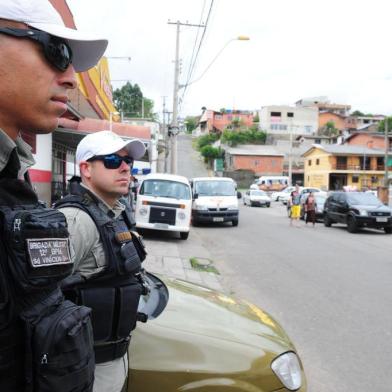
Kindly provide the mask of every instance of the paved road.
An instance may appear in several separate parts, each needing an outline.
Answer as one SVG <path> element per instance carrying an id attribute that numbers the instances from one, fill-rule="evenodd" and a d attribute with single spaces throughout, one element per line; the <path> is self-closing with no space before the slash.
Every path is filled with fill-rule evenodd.
<path id="1" fill-rule="evenodd" d="M 181 134 L 177 136 L 178 144 L 178 159 L 177 170 L 179 175 L 182 175 L 188 178 L 203 176 L 208 176 L 208 171 L 205 166 L 202 158 L 199 153 L 195 151 L 192 147 L 192 140 L 191 135 Z"/>
<path id="2" fill-rule="evenodd" d="M 284 207 L 274 202 L 271 208 L 254 208 L 241 206 L 239 227 L 211 226 L 192 228 L 188 241 L 178 243 L 178 254 L 183 257 L 207 255 L 215 260 L 215 264 L 223 274 L 223 285 L 228 291 L 252 301 L 271 313 L 284 327 L 295 343 L 303 361 L 308 379 L 310 392 L 388 392 L 392 390 L 390 378 L 392 343 L 392 261 L 391 254 L 392 236 L 370 230 L 351 235 L 341 226 L 326 228 L 320 223 L 315 228 L 309 227 L 294 228 L 289 226 Z M 192 161 L 189 149 L 189 139 L 184 139 L 179 150 L 187 152 L 185 158 L 180 152 L 180 162 L 187 161 L 192 171 Z M 188 171 L 186 176 L 198 175 Z M 185 169 L 181 162 L 178 167 Z"/>

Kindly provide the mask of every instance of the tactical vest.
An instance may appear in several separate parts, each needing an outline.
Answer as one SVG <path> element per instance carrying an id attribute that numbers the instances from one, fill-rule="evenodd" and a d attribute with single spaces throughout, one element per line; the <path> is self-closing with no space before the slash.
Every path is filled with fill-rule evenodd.
<path id="1" fill-rule="evenodd" d="M 65 300 L 58 284 L 72 273 L 73 263 L 70 256 L 69 237 L 65 216 L 59 211 L 41 206 L 29 183 L 11 178 L 1 178 L 0 183 L 0 390 L 10 392 L 82 392 L 91 391 L 94 378 L 94 358 L 90 309 Z"/>
<path id="2" fill-rule="evenodd" d="M 127 352 L 131 331 L 135 328 L 137 320 L 146 321 L 138 318 L 138 307 L 140 296 L 148 290 L 144 282 L 141 264 L 145 257 L 144 247 L 137 236 L 131 232 L 132 224 L 132 217 L 125 211 L 116 219 L 109 216 L 98 207 L 98 202 L 93 194 L 80 185 L 73 184 L 73 194 L 66 196 L 56 204 L 56 208 L 72 207 L 81 209 L 90 215 L 96 226 L 103 245 L 106 262 L 106 266 L 103 270 L 87 280 L 83 278 L 80 274 L 76 274 L 64 281 L 62 287 L 65 296 L 79 304 L 92 308 L 92 316 L 94 339 L 94 344 L 96 363 L 107 362 L 123 356 Z"/>

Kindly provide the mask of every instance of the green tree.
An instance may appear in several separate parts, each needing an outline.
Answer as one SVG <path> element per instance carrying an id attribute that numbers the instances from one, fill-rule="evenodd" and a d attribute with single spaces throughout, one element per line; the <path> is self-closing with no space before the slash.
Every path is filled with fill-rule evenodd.
<path id="1" fill-rule="evenodd" d="M 388 126 L 388 133 L 391 133 L 392 131 L 392 117 L 386 117 Z M 385 132 L 385 119 L 381 121 L 378 126 L 378 131 L 381 132 Z"/>
<path id="2" fill-rule="evenodd" d="M 325 136 L 329 136 L 329 137 L 338 135 L 339 134 L 339 130 L 335 127 L 335 123 L 332 121 L 328 121 L 324 126 L 319 129 L 319 134 Z"/>
<path id="3" fill-rule="evenodd" d="M 185 123 L 187 132 L 190 133 L 197 127 L 198 123 L 197 117 L 191 116 L 187 116 L 185 119 Z"/>
<path id="4" fill-rule="evenodd" d="M 256 114 L 253 118 L 253 122 L 254 124 L 258 124 L 260 121 L 258 113 L 256 113 Z"/>
<path id="5" fill-rule="evenodd" d="M 364 113 L 358 110 L 356 110 L 350 115 L 355 116 L 364 116 Z"/>
<path id="6" fill-rule="evenodd" d="M 123 112 L 125 116 L 136 117 L 142 118 L 143 112 L 143 104 L 144 106 L 144 117 L 156 119 L 156 114 L 153 113 L 154 104 L 153 100 L 144 97 L 142 92 L 137 83 L 133 85 L 129 82 L 128 82 L 119 89 L 114 90 L 113 95 L 113 100 L 116 107 L 118 111 Z"/>
<path id="7" fill-rule="evenodd" d="M 213 159 L 220 158 L 222 157 L 224 152 L 223 151 L 221 148 L 217 148 L 210 145 L 205 145 L 207 146 L 202 147 L 200 151 L 201 155 L 205 158 L 205 161 L 212 161 Z"/>

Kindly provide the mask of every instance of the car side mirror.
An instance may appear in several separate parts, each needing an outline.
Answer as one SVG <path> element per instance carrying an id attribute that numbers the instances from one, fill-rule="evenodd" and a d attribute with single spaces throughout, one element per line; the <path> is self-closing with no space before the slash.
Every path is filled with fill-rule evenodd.
<path id="1" fill-rule="evenodd" d="M 194 193 L 193 196 L 193 200 L 197 199 L 198 197 L 198 193 Z"/>
<path id="2" fill-rule="evenodd" d="M 237 192 L 237 198 L 240 199 L 242 198 L 242 193 L 238 191 Z"/>

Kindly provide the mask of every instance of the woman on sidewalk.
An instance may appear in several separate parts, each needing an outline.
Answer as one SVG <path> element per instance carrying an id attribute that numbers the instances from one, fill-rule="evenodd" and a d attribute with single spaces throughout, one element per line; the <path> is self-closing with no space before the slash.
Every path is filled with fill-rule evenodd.
<path id="1" fill-rule="evenodd" d="M 316 201 L 313 192 L 310 192 L 304 204 L 306 217 L 305 219 L 305 223 L 312 222 L 314 228 L 315 224 L 315 223 Z"/>

